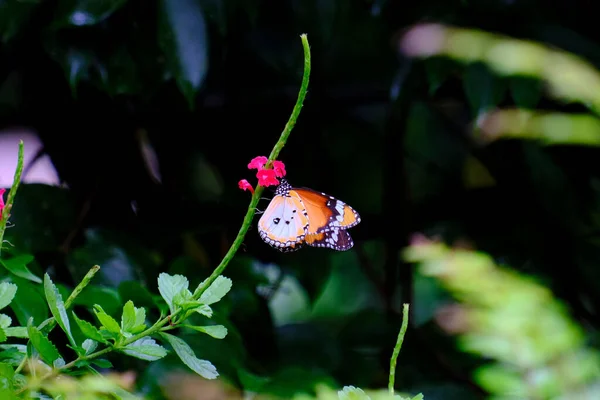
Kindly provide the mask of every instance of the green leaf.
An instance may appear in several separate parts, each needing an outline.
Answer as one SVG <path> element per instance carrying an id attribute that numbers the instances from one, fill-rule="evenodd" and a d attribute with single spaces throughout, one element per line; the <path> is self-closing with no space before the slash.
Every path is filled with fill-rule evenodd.
<path id="1" fill-rule="evenodd" d="M 5 328 L 0 328 L 0 343 L 3 342 L 5 342 L 7 339 L 7 335 L 4 329 Z"/>
<path id="2" fill-rule="evenodd" d="M 105 312 L 100 305 L 94 305 L 94 312 L 102 325 L 107 331 L 116 334 L 120 334 L 121 330 L 119 325 L 117 321 Z"/>
<path id="3" fill-rule="evenodd" d="M 52 314 L 61 328 L 66 334 L 71 345 L 75 347 L 77 346 L 70 329 L 70 324 L 64 303 L 62 297 L 57 288 L 53 283 L 47 273 L 44 276 L 44 289 L 47 302 Z"/>
<path id="4" fill-rule="evenodd" d="M 136 334 L 144 330 L 146 326 L 145 321 L 146 317 L 144 308 L 135 307 L 133 302 L 130 300 L 124 305 L 122 314 L 121 325 L 122 331 L 134 334 Z"/>
<path id="5" fill-rule="evenodd" d="M 2 309 L 10 304 L 15 296 L 18 288 L 15 284 L 7 282 L 2 282 L 0 285 L 0 309 Z"/>
<path id="6" fill-rule="evenodd" d="M 76 314 L 72 312 L 73 317 L 84 336 L 95 341 L 103 343 L 107 343 L 107 342 L 102 335 L 98 329 L 89 322 L 78 318 Z"/>
<path id="7" fill-rule="evenodd" d="M 47 337 L 42 334 L 42 332 L 32 325 L 33 323 L 33 319 L 30 319 L 27 326 L 28 334 L 30 342 L 36 350 L 37 350 L 41 357 L 47 364 L 52 366 L 57 360 L 62 359 L 59 352 L 51 341 Z"/>
<path id="8" fill-rule="evenodd" d="M 169 306 L 171 313 L 175 313 L 175 306 L 174 299 L 176 295 L 184 296 L 183 292 L 187 291 L 189 284 L 187 278 L 181 275 L 170 275 L 165 273 L 161 273 L 158 278 L 158 288 L 161 295 L 166 302 Z"/>
<path id="9" fill-rule="evenodd" d="M 82 305 L 89 308 L 93 308 L 97 304 L 101 306 L 108 315 L 116 315 L 121 311 L 123 304 L 119 292 L 113 288 L 104 286 L 88 285 L 84 291 L 79 294 L 75 300 L 74 304 L 78 305 Z"/>
<path id="10" fill-rule="evenodd" d="M 106 0 L 102 1 L 94 0 L 61 0 L 58 2 L 57 13 L 53 27 L 57 28 L 71 25 L 74 26 L 87 26 L 97 24 L 103 21 L 124 5 L 126 4 L 127 0 Z"/>
<path id="11" fill-rule="evenodd" d="M 510 79 L 509 84 L 510 92 L 515 103 L 518 107 L 522 108 L 535 109 L 541 98 L 543 86 L 543 82 L 537 79 L 522 77 L 514 77 Z"/>
<path id="12" fill-rule="evenodd" d="M 88 355 L 95 351 L 96 347 L 97 349 L 98 342 L 91 339 L 85 339 L 82 344 L 82 347 L 85 351 L 85 355 Z"/>
<path id="13" fill-rule="evenodd" d="M 7 260 L 0 260 L 0 264 L 10 272 L 15 275 L 20 277 L 31 281 L 37 283 L 42 283 L 42 279 L 35 275 L 27 268 L 27 264 L 28 264 L 34 260 L 34 256 L 27 254 L 22 254 L 24 255 L 19 255 Z"/>
<path id="14" fill-rule="evenodd" d="M 370 400 L 370 398 L 362 389 L 351 386 L 346 386 L 340 391 L 338 391 L 339 400 Z"/>
<path id="15" fill-rule="evenodd" d="M 473 115 L 477 116 L 489 110 L 497 105 L 503 98 L 506 92 L 506 85 L 504 81 L 494 75 L 485 65 L 478 63 L 474 63 L 467 67 L 464 75 L 463 84 L 466 95 L 471 107 Z"/>
<path id="16" fill-rule="evenodd" d="M 28 338 L 27 328 L 25 327 L 6 327 L 8 328 L 4 328 L 4 330 L 7 336 L 10 337 L 24 338 Z"/>
<path id="17" fill-rule="evenodd" d="M 49 317 L 48 307 L 44 298 L 36 286 L 24 279 L 16 277 L 12 277 L 13 282 L 15 282 L 19 288 L 16 294 L 13 302 L 9 305 L 16 315 L 20 325 L 26 326 L 30 317 L 34 319 L 34 324 L 38 324 Z"/>
<path id="18" fill-rule="evenodd" d="M 12 320 L 9 316 L 4 314 L 0 314 L 0 327 L 2 328 L 6 328 L 10 326 L 12 322 Z"/>
<path id="19" fill-rule="evenodd" d="M 147 288 L 143 286 L 137 281 L 124 281 L 119 285 L 118 290 L 119 294 L 122 299 L 132 300 L 136 305 L 140 306 L 144 306 L 150 308 L 155 306 L 153 299 L 153 295 L 149 292 Z"/>
<path id="20" fill-rule="evenodd" d="M 232 286 L 232 282 L 231 279 L 222 276 L 218 276 L 215 280 L 209 287 L 201 296 L 199 300 L 202 303 L 208 305 L 215 303 L 219 301 L 228 293 Z M 196 294 L 202 285 L 202 282 L 196 290 Z"/>
<path id="21" fill-rule="evenodd" d="M 194 309 L 194 311 L 209 318 L 212 318 L 213 314 L 213 311 L 211 307 L 207 305 L 203 304 L 202 305 Z"/>
<path id="22" fill-rule="evenodd" d="M 144 360 L 149 361 L 154 361 L 162 358 L 167 355 L 166 349 L 155 342 L 155 340 L 149 337 L 145 337 L 134 342 L 119 350 L 125 354 Z"/>
<path id="23" fill-rule="evenodd" d="M 159 44 L 164 54 L 168 67 L 175 78 L 179 88 L 186 98 L 191 108 L 193 107 L 195 94 L 200 87 L 206 75 L 208 67 L 208 42 L 204 16 L 199 0 L 160 0 L 160 14 Z"/>
<path id="24" fill-rule="evenodd" d="M 6 363 L 2 362 L 0 362 L 0 387 L 5 387 L 9 385 L 12 386 L 11 382 L 14 376 L 14 370 L 12 366 Z"/>
<path id="25" fill-rule="evenodd" d="M 183 363 L 195 372 L 206 379 L 216 379 L 219 375 L 213 364 L 206 360 L 197 359 L 193 351 L 185 341 L 175 336 L 165 333 L 159 333 L 172 347 Z"/>
<path id="26" fill-rule="evenodd" d="M 92 363 L 100 368 L 106 368 L 104 369 L 112 368 L 113 366 L 111 362 L 105 359 L 96 359 L 92 360 Z"/>
<path id="27" fill-rule="evenodd" d="M 183 325 L 185 327 L 201 332 L 205 333 L 214 338 L 221 339 L 225 338 L 228 332 L 226 327 L 222 325 L 203 326 L 199 326 Z"/>

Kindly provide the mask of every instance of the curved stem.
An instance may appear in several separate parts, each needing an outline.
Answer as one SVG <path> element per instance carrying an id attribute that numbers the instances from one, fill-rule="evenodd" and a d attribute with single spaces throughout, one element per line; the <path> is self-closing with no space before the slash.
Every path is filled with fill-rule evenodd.
<path id="1" fill-rule="evenodd" d="M 390 394 L 393 395 L 394 393 L 395 373 L 397 360 L 404 338 L 408 326 L 409 312 L 409 304 L 403 304 L 403 316 L 402 323 L 401 327 L 394 350 L 390 362 L 390 368 L 388 389 Z"/>
<path id="2" fill-rule="evenodd" d="M 269 156 L 268 167 L 276 159 L 283 148 L 299 116 L 308 88 L 311 65 L 310 48 L 306 34 L 301 34 L 301 38 L 304 51 L 304 67 L 303 78 L 296 103 L 293 109 L 292 113 L 281 134 L 279 139 L 273 148 Z M 196 292 L 194 297 L 198 299 L 204 292 L 225 269 L 243 242 L 245 236 L 251 224 L 264 187 L 257 185 L 240 229 L 236 238 L 228 251 L 220 263 L 209 277 Z"/>

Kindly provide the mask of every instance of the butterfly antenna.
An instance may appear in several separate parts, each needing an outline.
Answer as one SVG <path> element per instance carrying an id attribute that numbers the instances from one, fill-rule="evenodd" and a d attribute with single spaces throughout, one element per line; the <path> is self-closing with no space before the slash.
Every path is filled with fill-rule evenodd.
<path id="1" fill-rule="evenodd" d="M 258 215 L 260 215 L 264 213 L 264 212 L 263 210 L 255 209 L 255 213 Z"/>

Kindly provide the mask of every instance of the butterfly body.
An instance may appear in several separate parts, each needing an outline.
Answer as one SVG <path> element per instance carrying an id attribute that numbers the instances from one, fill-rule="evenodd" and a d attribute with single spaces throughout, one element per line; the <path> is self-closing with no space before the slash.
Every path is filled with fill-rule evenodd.
<path id="1" fill-rule="evenodd" d="M 329 195 L 306 188 L 294 188 L 286 180 L 282 179 L 275 192 L 274 197 L 259 221 L 258 228 L 260 236 L 265 242 L 283 252 L 296 251 L 304 245 L 316 247 L 323 247 L 343 251 L 350 249 L 353 245 L 352 239 L 346 230 L 360 223 L 360 216 L 354 209 L 345 203 Z"/>

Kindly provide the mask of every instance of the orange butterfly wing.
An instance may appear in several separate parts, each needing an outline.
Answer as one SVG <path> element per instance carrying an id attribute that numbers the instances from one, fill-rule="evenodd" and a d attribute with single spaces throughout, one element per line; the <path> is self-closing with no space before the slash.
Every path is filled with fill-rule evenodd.
<path id="1" fill-rule="evenodd" d="M 330 231 L 306 235 L 305 239 L 305 243 L 314 247 L 323 247 L 341 251 L 346 251 L 353 247 L 354 243 L 349 233 L 345 229 L 337 228 Z"/>
<path id="2" fill-rule="evenodd" d="M 260 219 L 258 225 L 259 233 L 264 242 L 281 251 L 293 251 L 297 250 L 302 246 L 307 230 L 309 224 L 304 204 L 299 196 L 292 192 L 280 194 L 277 194 L 272 200 Z"/>
<path id="3" fill-rule="evenodd" d="M 359 215 L 353 208 L 341 201 L 329 195 L 306 188 L 295 188 L 290 191 L 290 195 L 295 192 L 301 199 L 306 210 L 309 222 L 308 230 L 308 234 L 327 232 L 337 229 L 345 230 L 358 224 L 361 220 Z"/>

